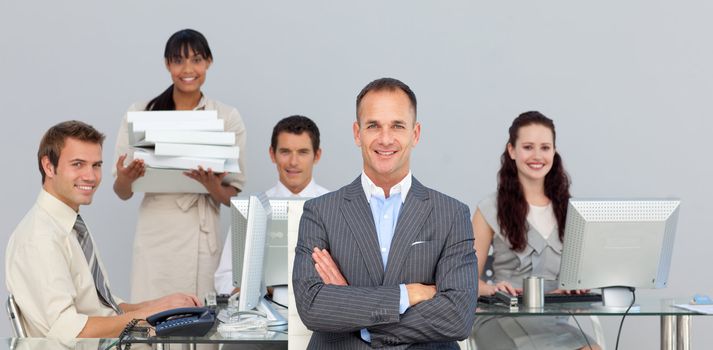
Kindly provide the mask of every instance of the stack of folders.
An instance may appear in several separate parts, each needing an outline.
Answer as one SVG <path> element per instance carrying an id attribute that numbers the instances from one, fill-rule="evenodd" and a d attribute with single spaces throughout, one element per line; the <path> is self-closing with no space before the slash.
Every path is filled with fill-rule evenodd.
<path id="1" fill-rule="evenodd" d="M 134 159 L 142 159 L 147 167 L 145 175 L 134 182 L 131 189 L 135 192 L 192 193 L 206 193 L 206 189 L 198 182 L 185 176 L 183 172 L 200 167 L 218 172 L 240 173 L 238 164 L 239 148 L 236 144 L 235 133 L 225 131 L 224 120 L 218 119 L 216 111 L 138 111 L 127 113 L 129 145 L 134 149 Z"/>

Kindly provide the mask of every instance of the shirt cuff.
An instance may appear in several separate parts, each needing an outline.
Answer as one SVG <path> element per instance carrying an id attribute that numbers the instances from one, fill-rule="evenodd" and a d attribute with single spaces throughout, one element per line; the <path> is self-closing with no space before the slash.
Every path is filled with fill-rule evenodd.
<path id="1" fill-rule="evenodd" d="M 362 339 L 363 340 L 368 343 L 371 343 L 371 338 L 370 334 L 366 328 L 364 328 L 360 330 L 360 335 Z"/>
<path id="2" fill-rule="evenodd" d="M 407 288 L 405 284 L 400 284 L 399 287 L 400 292 L 399 309 L 399 314 L 402 314 L 410 307 Z M 365 328 L 360 330 L 361 339 L 371 344 L 371 336 L 367 329 Z"/>
<path id="3" fill-rule="evenodd" d="M 400 297 L 399 314 L 401 314 L 405 313 L 408 308 L 410 307 L 408 293 L 407 289 L 405 284 L 401 284 L 399 285 L 400 293 Z"/>

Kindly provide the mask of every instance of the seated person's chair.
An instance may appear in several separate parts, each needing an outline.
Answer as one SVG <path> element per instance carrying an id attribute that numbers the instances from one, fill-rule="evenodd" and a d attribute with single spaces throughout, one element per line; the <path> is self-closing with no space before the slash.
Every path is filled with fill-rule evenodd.
<path id="1" fill-rule="evenodd" d="M 9 295 L 6 302 L 6 310 L 11 325 L 13 329 L 14 337 L 19 338 L 26 338 L 27 336 L 21 319 L 21 315 L 14 298 L 13 295 Z"/>

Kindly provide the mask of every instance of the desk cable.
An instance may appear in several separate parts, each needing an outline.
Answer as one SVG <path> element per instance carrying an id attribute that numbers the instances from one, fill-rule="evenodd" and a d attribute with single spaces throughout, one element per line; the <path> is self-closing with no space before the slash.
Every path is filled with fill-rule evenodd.
<path id="1" fill-rule="evenodd" d="M 288 309 L 288 306 L 282 304 L 276 301 L 270 296 L 267 296 L 267 295 L 263 297 L 268 301 L 283 308 Z"/>
<path id="2" fill-rule="evenodd" d="M 636 298 L 635 293 L 635 288 L 631 287 L 626 287 L 631 291 L 632 295 L 632 299 L 631 303 L 625 312 L 621 319 L 617 335 L 616 341 L 615 350 L 618 350 L 619 341 L 622 328 L 624 321 L 624 320 L 632 307 L 635 303 Z"/>
<path id="3" fill-rule="evenodd" d="M 584 339 L 587 344 L 589 349 L 593 349 L 589 340 L 582 328 L 575 315 L 570 311 L 567 312 L 572 316 L 572 317 L 577 325 Z"/>
<path id="4" fill-rule="evenodd" d="M 122 343 L 128 336 L 131 331 L 136 327 L 137 323 L 145 320 L 141 319 L 132 319 L 124 328 L 120 334 L 117 340 L 106 348 L 103 350 L 109 350 L 114 347 L 118 350 L 130 350 L 132 343 Z"/>

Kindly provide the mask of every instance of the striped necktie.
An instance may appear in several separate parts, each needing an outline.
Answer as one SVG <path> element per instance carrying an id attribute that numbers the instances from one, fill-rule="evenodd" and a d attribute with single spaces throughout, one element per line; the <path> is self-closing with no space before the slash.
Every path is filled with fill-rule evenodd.
<path id="1" fill-rule="evenodd" d="M 85 256 L 94 280 L 98 296 L 101 302 L 105 305 L 114 309 L 117 313 L 121 314 L 122 310 L 118 306 L 113 298 L 109 289 L 102 271 L 96 258 L 92 240 L 88 232 L 87 228 L 80 215 L 77 215 L 77 218 L 73 228 L 77 235 L 77 238 Z"/>

